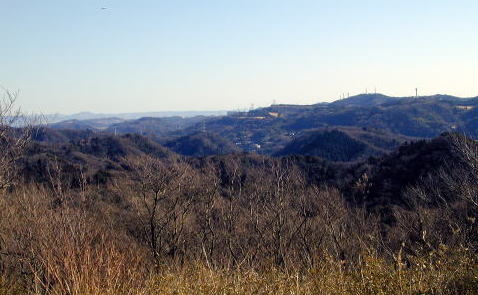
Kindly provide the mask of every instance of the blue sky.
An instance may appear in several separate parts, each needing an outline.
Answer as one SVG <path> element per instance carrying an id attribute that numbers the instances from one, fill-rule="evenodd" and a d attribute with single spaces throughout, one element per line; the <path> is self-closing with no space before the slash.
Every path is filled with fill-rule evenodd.
<path id="1" fill-rule="evenodd" d="M 412 95 L 416 86 L 422 94 L 446 93 L 461 96 L 474 96 L 478 94 L 478 1 L 407 1 L 340 1 L 282 1 L 278 0 L 194 1 L 45 0 L 0 0 L 0 85 L 11 90 L 20 90 L 19 103 L 25 111 L 73 113 L 83 111 L 105 112 L 109 113 L 178 110 L 220 110 L 269 105 L 273 102 L 305 104 L 335 100 L 343 93 L 357 94 L 369 89 L 391 95 Z"/>

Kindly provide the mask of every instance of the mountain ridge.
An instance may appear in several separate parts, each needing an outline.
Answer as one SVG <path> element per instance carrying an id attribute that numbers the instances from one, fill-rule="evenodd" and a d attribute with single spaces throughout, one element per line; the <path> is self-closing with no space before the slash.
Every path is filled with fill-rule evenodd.
<path id="1" fill-rule="evenodd" d="M 471 136 L 478 136 L 478 97 L 463 98 L 440 94 L 416 97 L 394 97 L 381 94 L 361 94 L 329 103 L 322 103 L 310 105 L 292 105 L 282 104 L 240 112 L 230 112 L 225 116 L 163 117 L 144 117 L 134 120 L 110 119 L 101 119 L 78 121 L 65 121 L 51 125 L 57 129 L 90 130 L 95 133 L 125 134 L 129 133 L 146 135 L 163 144 L 167 142 L 172 146 L 177 146 L 171 141 L 203 131 L 216 135 L 236 145 L 240 150 L 269 155 L 278 154 L 298 138 L 303 137 L 311 130 L 334 129 L 347 133 L 346 129 L 365 130 L 368 138 L 376 138 L 371 141 L 350 137 L 351 142 L 363 142 L 367 147 L 355 156 L 360 157 L 388 152 L 389 148 L 384 149 L 374 146 L 373 142 L 378 139 L 373 130 L 381 130 L 388 138 L 418 140 L 424 138 L 432 138 L 449 131 L 463 132 Z M 319 154 L 325 151 L 305 152 L 303 148 L 293 147 L 290 151 L 314 155 Z M 349 161 L 357 157 L 353 156 L 344 158 Z M 313 141 L 320 145 L 323 140 Z M 313 146 L 305 150 L 314 151 Z M 343 139 L 353 133 L 348 132 Z M 340 141 L 338 135 L 332 137 Z M 202 143 L 209 141 L 203 138 Z M 62 136 L 56 136 L 59 140 Z"/>

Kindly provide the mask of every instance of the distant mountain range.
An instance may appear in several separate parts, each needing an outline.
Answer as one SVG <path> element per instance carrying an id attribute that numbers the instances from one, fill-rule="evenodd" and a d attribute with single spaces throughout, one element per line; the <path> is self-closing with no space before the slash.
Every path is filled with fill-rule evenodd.
<path id="1" fill-rule="evenodd" d="M 478 97 L 470 98 L 460 98 L 447 95 L 439 95 L 416 97 L 392 97 L 381 94 L 363 94 L 329 103 L 320 103 L 312 105 L 273 105 L 244 112 L 185 112 L 180 116 L 173 116 L 173 112 L 167 112 L 168 116 L 158 117 L 148 114 L 125 114 L 109 117 L 88 113 L 75 115 L 77 119 L 70 119 L 48 124 L 49 127 L 58 131 L 54 134 L 45 135 L 57 141 L 65 137 L 75 137 L 79 135 L 71 130 L 88 131 L 94 134 L 138 134 L 143 135 L 184 155 L 204 155 L 230 153 L 241 151 L 273 155 L 291 155 L 296 154 L 318 156 L 335 161 L 353 161 L 366 157 L 387 153 L 406 141 L 435 137 L 446 131 L 457 131 L 478 138 Z M 154 113 L 158 116 L 165 113 Z M 64 131 L 69 130 L 68 136 Z"/>
<path id="2" fill-rule="evenodd" d="M 107 114 L 87 112 L 83 112 L 75 114 L 66 115 L 62 114 L 49 114 L 44 116 L 48 123 L 56 123 L 64 121 L 68 121 L 79 120 L 77 121 L 111 118 L 115 118 L 125 120 L 132 120 L 141 118 L 146 117 L 171 117 L 176 116 L 183 117 L 206 116 L 218 116 L 225 115 L 228 111 L 164 111 L 162 112 L 152 112 L 130 113 L 125 113 Z"/>

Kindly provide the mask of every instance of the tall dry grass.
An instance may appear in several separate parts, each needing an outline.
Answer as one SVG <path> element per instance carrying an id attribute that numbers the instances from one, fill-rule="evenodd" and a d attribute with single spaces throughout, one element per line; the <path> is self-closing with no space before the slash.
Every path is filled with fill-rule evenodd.
<path id="1" fill-rule="evenodd" d="M 333 259 L 322 257 L 320 264 L 304 273 L 296 272 L 287 273 L 277 269 L 259 272 L 251 270 L 241 271 L 213 271 L 202 265 L 192 265 L 181 270 L 165 270 L 152 281 L 146 292 L 150 294 L 202 294 L 206 295 L 272 294 L 284 295 L 289 294 L 361 294 L 444 294 L 478 294 L 478 260 L 471 253 L 457 252 L 453 253 L 447 250 L 440 253 L 431 254 L 430 257 L 422 257 L 414 259 L 406 268 L 395 263 L 388 262 L 381 258 L 369 256 L 363 258 L 361 263 L 353 267 L 346 267 L 341 263 Z"/>

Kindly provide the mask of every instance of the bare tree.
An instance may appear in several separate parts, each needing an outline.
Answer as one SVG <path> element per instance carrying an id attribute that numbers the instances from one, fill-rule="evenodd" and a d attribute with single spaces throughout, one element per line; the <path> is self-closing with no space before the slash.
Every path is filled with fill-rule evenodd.
<path id="1" fill-rule="evenodd" d="M 17 98 L 19 93 L 10 91 L 2 88 L 3 94 L 0 100 L 0 189 L 4 189 L 10 187 L 14 182 L 18 174 L 18 167 L 17 162 L 24 154 L 32 140 L 32 136 L 35 129 L 32 117 L 25 116 L 16 105 Z"/>
<path id="2" fill-rule="evenodd" d="M 396 248 L 398 244 L 404 244 L 405 251 L 417 255 L 422 252 L 433 251 L 444 245 L 451 247 L 466 247 L 470 249 L 477 249 L 478 228 L 476 222 L 478 215 L 478 144 L 472 139 L 460 134 L 454 133 L 446 135 L 445 139 L 451 150 L 451 160 L 444 161 L 440 168 L 420 178 L 418 182 L 404 190 L 403 197 L 407 202 L 407 208 L 395 208 L 394 213 L 397 224 L 391 237 L 401 242 L 394 242 Z"/>
<path id="3" fill-rule="evenodd" d="M 185 233 L 185 226 L 194 201 L 194 195 L 193 188 L 195 184 L 194 174 L 188 164 L 182 162 L 163 160 L 158 158 L 146 156 L 128 159 L 128 162 L 136 176 L 135 183 L 135 190 L 139 195 L 136 203 L 143 227 L 144 232 L 155 264 L 158 269 L 162 263 L 161 259 L 165 257 L 175 259 L 179 253 L 185 251 L 183 237 Z"/>
<path id="4" fill-rule="evenodd" d="M 217 221 L 218 213 L 218 206 L 217 206 L 219 195 L 219 180 L 218 173 L 215 167 L 211 165 L 208 165 L 202 169 L 200 185 L 199 184 L 200 195 L 200 199 L 196 206 L 196 218 L 197 222 L 199 239 L 201 247 L 201 252 L 205 260 L 206 264 L 209 268 L 213 268 L 214 259 L 214 255 L 218 242 L 218 227 Z"/>
<path id="5" fill-rule="evenodd" d="M 449 187 L 459 194 L 460 197 L 470 203 L 478 210 L 478 144 L 475 140 L 459 134 L 451 134 L 449 140 L 454 151 L 459 160 L 457 163 L 450 164 L 452 169 L 447 169 L 447 172 L 443 171 L 440 176 L 446 183 Z"/>

